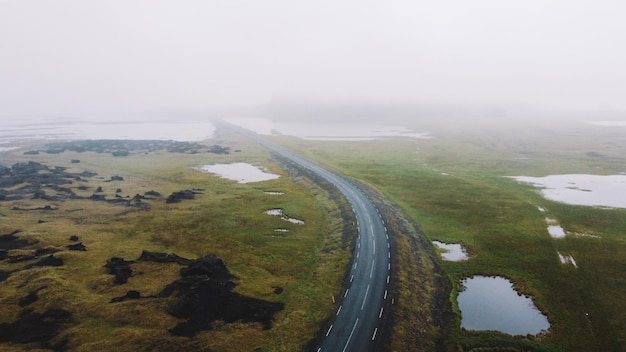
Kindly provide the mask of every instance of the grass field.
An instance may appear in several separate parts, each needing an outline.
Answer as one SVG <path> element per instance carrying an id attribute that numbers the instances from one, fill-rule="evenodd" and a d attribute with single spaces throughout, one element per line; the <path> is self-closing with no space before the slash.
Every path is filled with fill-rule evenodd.
<path id="1" fill-rule="evenodd" d="M 89 190 L 75 189 L 76 193 L 88 197 L 100 185 L 109 199 L 118 191 L 131 197 L 154 189 L 164 196 L 185 189 L 202 189 L 195 199 L 167 205 L 163 199 L 149 201 L 151 210 L 142 210 L 90 200 L 47 201 L 39 199 L 0 202 L 0 235 L 20 229 L 19 237 L 39 241 L 36 246 L 61 249 L 55 256 L 64 259 L 64 266 L 35 268 L 14 273 L 0 285 L 0 324 L 11 324 L 29 309 L 40 314 L 57 308 L 72 313 L 53 338 L 31 343 L 2 342 L 0 351 L 33 350 L 62 344 L 71 351 L 166 351 L 291 351 L 304 349 L 335 309 L 331 298 L 338 293 L 350 253 L 340 210 L 342 202 L 304 177 L 289 173 L 265 151 L 241 136 L 222 129 L 211 142 L 230 147 L 230 155 L 148 152 L 119 157 L 91 152 L 29 155 L 16 151 L 1 154 L 1 166 L 31 160 L 77 172 L 90 171 L 99 173 L 88 181 Z M 353 142 L 317 142 L 277 135 L 267 138 L 359 180 L 378 191 L 416 222 L 429 239 L 464 244 L 472 258 L 463 262 L 440 262 L 453 287 L 449 302 L 456 314 L 456 328 L 452 332 L 423 319 L 430 308 L 419 305 L 427 300 L 438 277 L 427 255 L 419 255 L 402 231 L 412 226 L 407 219 L 397 218 L 393 230 L 397 232 L 394 251 L 407 260 L 396 265 L 397 302 L 395 323 L 388 346 L 395 351 L 413 350 L 417 335 L 442 336 L 447 342 L 437 347 L 457 351 L 620 351 L 625 348 L 626 273 L 626 210 L 566 205 L 544 199 L 535 188 L 504 176 L 574 173 L 614 174 L 624 172 L 626 149 L 620 131 L 580 126 L 445 126 L 434 124 L 427 126 L 435 138 L 420 140 L 403 139 Z M 146 295 L 155 294 L 179 277 L 179 264 L 134 263 L 133 274 L 125 285 L 116 285 L 103 264 L 114 255 L 131 261 L 139 257 L 142 250 L 172 253 L 191 259 L 213 253 L 223 259 L 230 272 L 238 278 L 236 292 L 249 297 L 285 304 L 285 309 L 276 314 L 271 329 L 265 330 L 259 324 L 214 322 L 212 330 L 201 332 L 193 338 L 174 336 L 166 332 L 181 320 L 166 313 L 174 298 L 108 303 L 113 298 L 135 289 Z M 506 276 L 519 292 L 529 296 L 550 321 L 550 332 L 537 336 L 511 336 L 495 332 L 462 331 L 456 299 L 459 280 L 477 274 Z M 257 183 L 241 184 L 194 170 L 197 165 L 240 161 L 261 165 L 282 178 Z M 556 218 L 570 235 L 560 240 L 549 237 L 545 216 Z M 305 220 L 305 225 L 292 224 L 262 212 L 279 207 L 288 215 Z M 77 235 L 87 247 L 87 252 L 66 251 L 70 235 Z M 557 251 L 574 256 L 579 268 L 560 263 Z M 22 308 L 18 302 L 36 289 L 40 299 Z M 30 262 L 11 263 L 0 261 L 0 270 L 20 269 Z M 12 207 L 34 208 L 51 205 L 56 211 L 14 211 Z M 11 255 L 32 253 L 32 247 L 10 251 Z M 108 181 L 114 175 L 124 176 L 124 181 Z M 434 346 L 423 346 L 414 350 L 433 351 Z M 269 195 L 263 191 L 281 191 L 283 195 Z M 273 293 L 276 287 L 285 289 L 279 294 Z M 290 232 L 274 232 L 279 227 Z"/>
<path id="2" fill-rule="evenodd" d="M 613 174 L 625 172 L 626 145 L 619 131 L 591 127 L 583 125 L 565 126 L 554 124 L 528 126 L 521 124 L 517 126 L 432 126 L 435 138 L 422 140 L 385 140 L 361 142 L 319 142 L 280 137 L 274 140 L 330 167 L 374 186 L 415 220 L 430 239 L 453 243 L 461 243 L 468 248 L 471 259 L 463 262 L 441 262 L 450 280 L 457 285 L 462 278 L 479 274 L 504 276 L 510 279 L 520 293 L 531 296 L 535 304 L 548 317 L 551 327 L 548 333 L 537 336 L 511 336 L 495 332 L 464 331 L 460 329 L 460 313 L 456 305 L 457 290 L 453 290 L 450 300 L 459 315 L 457 332 L 451 336 L 457 349 L 464 351 L 496 351 L 500 348 L 521 351 L 620 351 L 625 348 L 626 330 L 626 280 L 623 275 L 626 270 L 626 210 L 567 205 L 544 199 L 535 188 L 503 176 L 560 174 L 571 173 Z M 569 235 L 562 239 L 552 239 L 547 231 L 545 216 L 557 218 Z M 560 263 L 557 251 L 573 255 L 579 268 Z M 545 208 L 547 212 L 541 213 L 537 206 Z"/>
<path id="3" fill-rule="evenodd" d="M 100 185 L 107 198 L 112 198 L 119 187 L 122 195 L 132 196 L 153 190 L 160 192 L 164 199 L 149 201 L 151 210 L 141 210 L 90 200 L 45 201 L 39 198 L 0 202 L 0 235 L 20 229 L 19 237 L 38 241 L 37 247 L 62 249 L 53 255 L 64 260 L 64 266 L 34 268 L 13 273 L 0 286 L 0 324 L 10 324 L 27 310 L 43 313 L 52 309 L 64 309 L 72 315 L 51 339 L 26 343 L 0 342 L 0 350 L 15 351 L 60 346 L 73 351 L 288 351 L 301 350 L 314 336 L 332 308 L 332 296 L 337 294 L 348 258 L 342 237 L 343 227 L 337 203 L 329 199 L 329 194 L 306 179 L 289 175 L 272 160 L 267 152 L 239 136 L 221 133 L 214 140 L 238 151 L 228 155 L 202 154 L 179 154 L 163 152 L 133 153 L 126 157 L 113 157 L 109 154 L 67 152 L 59 154 L 23 155 L 23 151 L 3 153 L 0 164 L 7 166 L 31 160 L 77 172 L 90 171 L 99 174 L 85 182 L 90 190 L 79 190 L 76 183 L 66 186 L 87 197 Z M 212 253 L 220 257 L 237 280 L 236 293 L 258 299 L 284 303 L 284 309 L 276 314 L 271 329 L 265 330 L 258 323 L 214 323 L 211 330 L 201 332 L 193 338 L 174 336 L 166 332 L 180 320 L 165 311 L 174 298 L 132 300 L 119 303 L 108 303 L 112 298 L 123 296 L 130 290 L 140 291 L 143 296 L 154 295 L 179 277 L 180 265 L 144 262 L 133 265 L 133 274 L 125 284 L 116 285 L 104 265 L 110 257 L 136 260 L 143 250 L 171 253 L 193 259 Z M 263 166 L 282 177 L 269 181 L 241 184 L 194 170 L 193 166 L 241 161 Z M 165 199 L 170 193 L 187 189 L 203 189 L 194 199 L 166 205 Z M 290 223 L 263 213 L 271 208 L 282 208 L 286 214 L 306 221 L 304 225 Z M 88 251 L 69 251 L 65 248 L 71 235 L 77 235 Z M 38 288 L 38 300 L 23 308 L 18 305 L 19 300 Z M 31 262 L 10 263 L 0 261 L 0 270 L 20 269 Z M 10 208 L 17 206 L 31 209 L 51 205 L 55 211 L 15 211 Z M 32 253 L 34 246 L 10 251 L 11 255 Z M 125 180 L 106 182 L 113 175 L 122 176 Z M 271 195 L 263 191 L 281 191 L 284 195 Z M 275 232 L 278 227 L 290 232 Z M 284 289 L 278 294 L 274 292 L 276 288 Z M 75 158 L 81 163 L 70 163 Z"/>

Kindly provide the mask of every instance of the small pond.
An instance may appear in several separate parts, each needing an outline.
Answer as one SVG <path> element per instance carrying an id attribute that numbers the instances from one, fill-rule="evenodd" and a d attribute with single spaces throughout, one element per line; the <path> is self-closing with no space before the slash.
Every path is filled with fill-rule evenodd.
<path id="1" fill-rule="evenodd" d="M 443 250 L 441 254 L 442 259 L 449 261 L 462 261 L 468 259 L 468 255 L 466 249 L 462 245 L 458 244 L 449 244 L 437 241 L 433 241 L 431 242 L 439 248 L 439 249 Z"/>
<path id="2" fill-rule="evenodd" d="M 550 218 L 546 218 L 546 222 L 548 226 L 547 229 L 551 237 L 556 238 L 563 238 L 567 235 L 566 234 L 563 228 L 559 225 L 557 220 L 555 219 Z"/>
<path id="3" fill-rule="evenodd" d="M 474 276 L 463 280 L 462 284 L 466 288 L 458 294 L 458 302 L 462 315 L 461 327 L 468 330 L 494 330 L 513 335 L 534 335 L 548 330 L 550 326 L 547 319 L 535 306 L 530 298 L 519 294 L 513 289 L 513 285 L 508 279 L 501 277 Z"/>
<path id="4" fill-rule="evenodd" d="M 263 212 L 266 214 L 279 217 L 283 220 L 290 222 L 291 223 L 303 225 L 305 222 L 302 220 L 290 217 L 284 214 L 283 210 L 281 209 L 270 209 Z"/>
<path id="5" fill-rule="evenodd" d="M 238 163 L 205 165 L 198 168 L 202 171 L 219 175 L 219 176 L 242 183 L 256 182 L 269 180 L 279 178 L 279 175 L 268 173 L 259 167 L 249 164 L 250 163 L 236 162 Z"/>

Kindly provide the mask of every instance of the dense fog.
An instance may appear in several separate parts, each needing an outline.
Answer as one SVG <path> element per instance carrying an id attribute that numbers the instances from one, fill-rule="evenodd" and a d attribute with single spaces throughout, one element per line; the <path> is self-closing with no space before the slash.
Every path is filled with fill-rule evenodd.
<path id="1" fill-rule="evenodd" d="M 460 109 L 469 116 L 503 116 L 513 109 L 601 110 L 614 113 L 626 109 L 626 23 L 623 19 L 626 3 L 617 0 L 585 1 L 560 0 L 515 2 L 492 0 L 460 1 L 320 1 L 310 2 L 279 0 L 257 1 L 167 1 L 1 0 L 0 7 L 0 119 L 63 117 L 94 119 L 149 112 L 149 116 L 168 116 L 171 111 L 244 113 L 266 111 L 281 116 L 288 111 L 315 107 L 317 114 L 333 118 L 347 109 L 350 117 L 373 117 L 377 108 L 415 117 L 415 110 L 452 116 Z"/>

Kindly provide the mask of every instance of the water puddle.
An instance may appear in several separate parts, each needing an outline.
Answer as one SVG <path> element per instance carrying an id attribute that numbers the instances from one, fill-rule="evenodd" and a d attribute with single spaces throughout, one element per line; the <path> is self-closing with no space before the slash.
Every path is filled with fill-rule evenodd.
<path id="1" fill-rule="evenodd" d="M 290 222 L 290 223 L 299 224 L 301 225 L 305 223 L 303 220 L 301 220 L 294 218 L 285 215 L 282 209 L 270 209 L 263 212 L 266 214 L 279 217 L 283 220 Z"/>
<path id="2" fill-rule="evenodd" d="M 440 253 L 443 260 L 452 261 L 461 261 L 469 259 L 466 249 L 462 245 L 458 244 L 449 244 L 437 241 L 433 241 L 431 242 L 443 251 Z"/>
<path id="3" fill-rule="evenodd" d="M 561 263 L 564 264 L 570 264 L 574 266 L 576 268 L 578 268 L 577 264 L 572 255 L 565 255 L 559 252 L 557 252 Z"/>
<path id="4" fill-rule="evenodd" d="M 546 222 L 548 226 L 547 229 L 549 234 L 554 238 L 563 238 L 567 235 L 566 234 L 563 228 L 559 225 L 557 220 L 555 219 L 546 217 Z"/>
<path id="5" fill-rule="evenodd" d="M 464 290 L 459 293 L 458 302 L 462 315 L 461 327 L 468 330 L 494 330 L 513 335 L 535 335 L 548 330 L 550 326 L 547 319 L 535 306 L 529 297 L 518 294 L 514 289 L 512 284 L 508 279 L 501 277 L 474 276 L 463 280 Z"/>
<path id="6" fill-rule="evenodd" d="M 268 173 L 261 168 L 248 163 L 238 162 L 237 163 L 225 164 L 217 164 L 200 166 L 198 169 L 204 172 L 215 174 L 220 176 L 220 177 L 236 181 L 239 183 L 244 183 L 264 181 L 279 178 L 279 175 Z"/>
<path id="7" fill-rule="evenodd" d="M 561 175 L 551 175 L 543 177 L 536 177 L 518 176 L 512 177 L 519 181 L 532 184 L 537 187 L 540 187 L 544 197 L 548 199 L 568 204 L 619 208 L 626 208 L 626 175 L 605 175 L 571 174 L 565 174 Z"/>

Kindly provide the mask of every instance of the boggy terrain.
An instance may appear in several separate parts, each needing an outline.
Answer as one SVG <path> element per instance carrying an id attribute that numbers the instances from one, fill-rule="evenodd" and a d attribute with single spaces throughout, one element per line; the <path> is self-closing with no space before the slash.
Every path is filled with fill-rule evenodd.
<path id="1" fill-rule="evenodd" d="M 302 350 L 334 308 L 330 298 L 338 292 L 350 249 L 349 226 L 341 220 L 345 211 L 338 208 L 339 199 L 331 200 L 328 193 L 296 173 L 286 174 L 269 159 L 269 154 L 249 146 L 248 142 L 236 138 L 230 142 L 240 151 L 237 155 L 214 153 L 131 152 L 125 158 L 95 151 L 64 150 L 57 153 L 28 153 L 18 150 L 2 154 L 0 175 L 0 351 L 52 350 L 61 351 L 166 351 Z M 214 162 L 229 162 L 233 157 L 263 163 L 284 177 L 259 184 L 242 185 L 197 171 L 194 166 Z M 263 213 L 271 208 L 280 208 L 306 220 L 306 225 L 292 225 Z M 280 196 L 266 194 L 267 189 L 280 191 Z"/>

